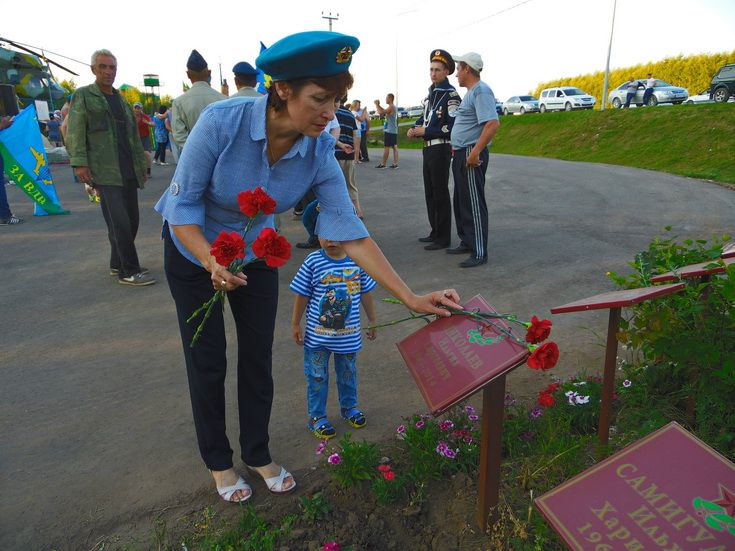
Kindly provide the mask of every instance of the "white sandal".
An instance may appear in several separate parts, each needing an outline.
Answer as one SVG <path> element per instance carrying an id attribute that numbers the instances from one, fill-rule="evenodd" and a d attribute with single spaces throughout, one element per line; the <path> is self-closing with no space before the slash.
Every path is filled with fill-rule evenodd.
<path id="1" fill-rule="evenodd" d="M 217 491 L 224 501 L 234 503 L 241 503 L 246 501 L 252 497 L 252 490 L 242 477 L 238 477 L 237 481 L 234 485 L 225 487 L 218 487 Z M 250 491 L 246 497 L 239 499 L 232 499 L 233 495 L 240 490 Z"/>
<path id="2" fill-rule="evenodd" d="M 278 476 L 266 478 L 254 468 L 246 465 L 247 469 L 253 473 L 261 477 L 270 491 L 275 494 L 283 494 L 292 491 L 296 486 L 295 480 L 291 474 L 282 467 Z M 285 490 L 283 486 L 285 479 L 289 477 L 293 478 L 293 485 Z"/>

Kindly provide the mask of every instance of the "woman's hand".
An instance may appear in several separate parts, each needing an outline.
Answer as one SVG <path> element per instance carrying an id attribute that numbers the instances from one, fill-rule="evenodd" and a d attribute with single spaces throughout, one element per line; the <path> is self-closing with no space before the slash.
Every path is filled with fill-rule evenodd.
<path id="1" fill-rule="evenodd" d="M 449 317 L 451 313 L 440 306 L 461 310 L 463 309 L 460 303 L 460 298 L 455 289 L 451 288 L 441 291 L 437 291 L 424 295 L 415 295 L 410 302 L 405 305 L 413 311 L 420 313 L 426 313 L 433 314 L 444 317 Z"/>
<path id="2" fill-rule="evenodd" d="M 211 275 L 211 280 L 215 291 L 231 291 L 247 284 L 247 277 L 244 273 L 240 272 L 236 274 L 232 274 L 227 268 L 218 264 L 214 256 L 210 256 L 209 263 L 207 268 Z"/>

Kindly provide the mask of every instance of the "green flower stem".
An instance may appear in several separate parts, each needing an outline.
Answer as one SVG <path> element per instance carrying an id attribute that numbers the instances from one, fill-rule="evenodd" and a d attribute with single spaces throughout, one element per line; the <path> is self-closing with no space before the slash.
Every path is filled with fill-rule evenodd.
<path id="1" fill-rule="evenodd" d="M 212 297 L 198 309 L 193 312 L 191 316 L 187 319 L 187 323 L 189 323 L 201 314 L 202 311 L 205 311 L 204 317 L 198 326 L 189 347 L 193 347 L 198 340 L 204 328 L 205 323 L 210 316 L 214 306 L 219 300 L 222 304 L 222 308 L 224 308 L 224 301 L 225 291 L 216 291 Z"/>

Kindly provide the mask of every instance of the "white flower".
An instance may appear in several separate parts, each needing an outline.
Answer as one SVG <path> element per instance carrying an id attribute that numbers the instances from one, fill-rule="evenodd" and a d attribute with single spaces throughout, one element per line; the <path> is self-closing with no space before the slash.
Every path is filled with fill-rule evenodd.
<path id="1" fill-rule="evenodd" d="M 571 405 L 576 405 L 575 399 L 579 396 L 576 392 L 571 391 L 565 394 L 568 396 L 568 403 Z"/>
<path id="2" fill-rule="evenodd" d="M 581 381 L 573 384 L 575 385 L 573 386 L 582 386 L 587 384 L 587 382 L 585 381 Z"/>
<path id="3" fill-rule="evenodd" d="M 628 388 L 631 386 L 632 386 L 632 382 L 629 380 L 627 379 L 623 381 L 623 387 Z"/>
<path id="4" fill-rule="evenodd" d="M 590 396 L 588 396 L 576 395 L 574 398 L 577 404 L 585 404 L 589 402 L 590 398 Z"/>
<path id="5" fill-rule="evenodd" d="M 576 392 L 570 390 L 565 393 L 565 396 L 569 397 L 573 396 L 577 394 Z"/>

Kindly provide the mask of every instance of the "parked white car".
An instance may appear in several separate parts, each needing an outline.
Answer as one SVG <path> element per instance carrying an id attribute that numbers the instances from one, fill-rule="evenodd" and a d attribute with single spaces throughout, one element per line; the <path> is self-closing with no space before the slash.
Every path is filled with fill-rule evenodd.
<path id="1" fill-rule="evenodd" d="M 423 116 L 423 114 L 424 110 L 422 106 L 412 106 L 414 107 L 409 107 L 407 110 L 407 117 L 410 118 L 418 118 L 422 116 Z"/>
<path id="2" fill-rule="evenodd" d="M 684 101 L 684 104 L 715 103 L 711 96 L 709 92 L 709 88 L 708 88 L 698 94 L 694 95 L 690 95 L 686 101 Z"/>
<path id="3" fill-rule="evenodd" d="M 541 113 L 553 110 L 563 110 L 570 111 L 574 109 L 592 109 L 596 102 L 596 98 L 575 87 L 556 87 L 543 90 L 539 99 L 539 109 Z"/>

